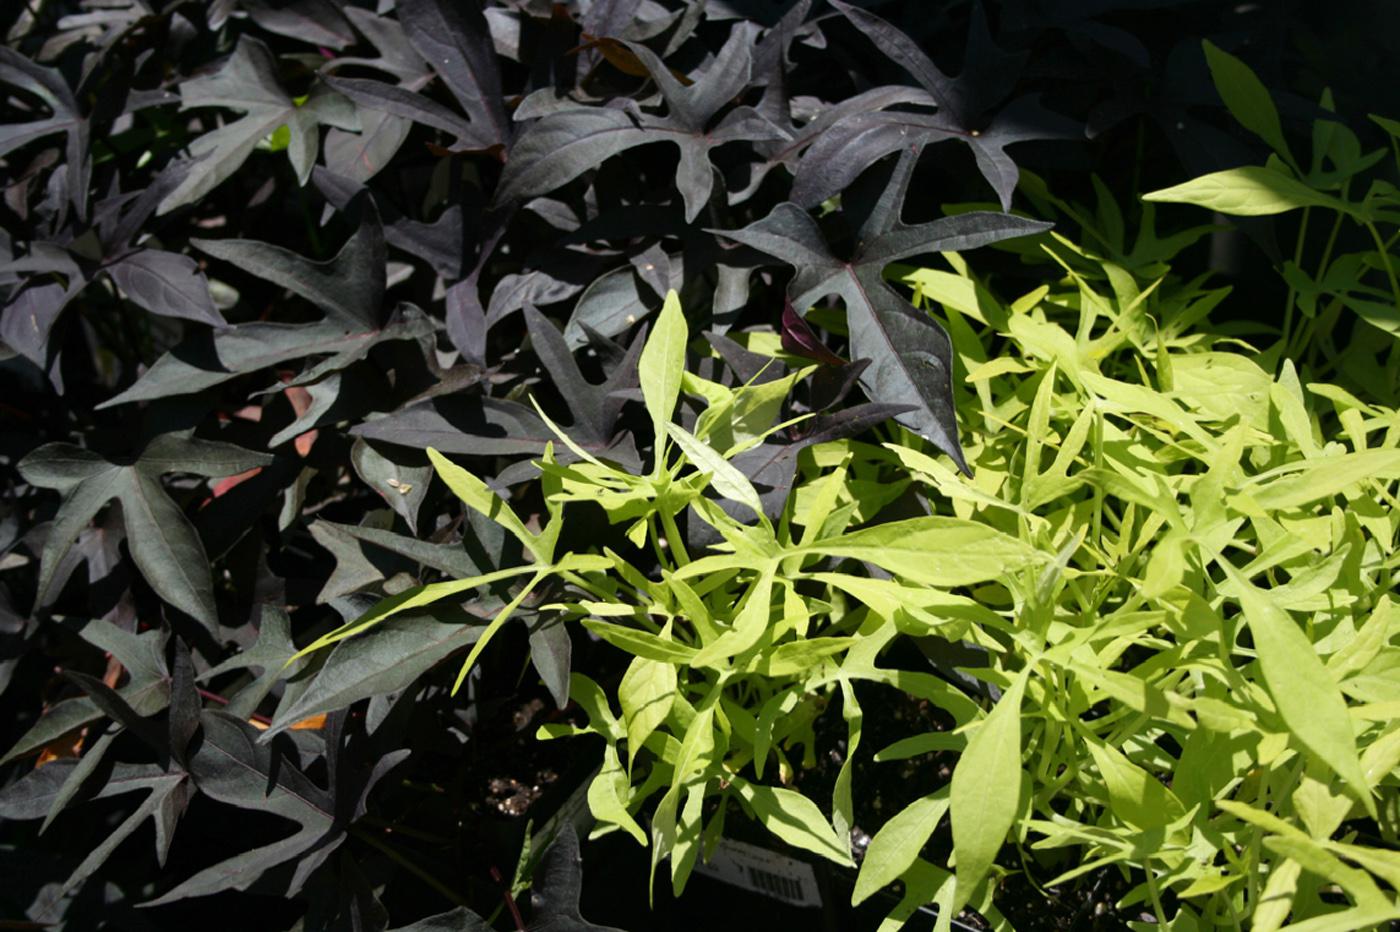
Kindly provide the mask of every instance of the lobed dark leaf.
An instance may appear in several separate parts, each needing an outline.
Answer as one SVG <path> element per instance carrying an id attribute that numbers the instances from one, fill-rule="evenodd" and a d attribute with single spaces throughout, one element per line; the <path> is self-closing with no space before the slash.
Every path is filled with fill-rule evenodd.
<path id="1" fill-rule="evenodd" d="M 13 293 L 0 315 L 0 340 L 45 371 L 57 362 L 57 348 L 50 345 L 52 332 L 61 314 L 88 282 L 88 274 L 68 249 L 51 242 L 30 243 L 28 255 L 5 263 L 2 270 L 14 274 L 30 273 Z"/>
<path id="2" fill-rule="evenodd" d="M 566 823 L 561 828 L 539 864 L 531 891 L 532 918 L 529 927 L 530 932 L 621 932 L 611 927 L 598 926 L 583 919 L 578 911 L 582 885 L 582 860 L 578 838 L 573 825 Z"/>
<path id="3" fill-rule="evenodd" d="M 87 216 L 89 182 L 91 171 L 89 148 L 90 126 L 88 120 L 81 114 L 72 90 L 59 72 L 36 64 L 8 46 L 0 46 L 0 83 L 20 88 L 40 99 L 53 112 L 50 117 L 33 121 L 0 125 L 0 155 L 4 155 L 32 141 L 58 133 L 65 134 L 68 197 L 80 220 Z"/>
<path id="4" fill-rule="evenodd" d="M 142 249 L 129 253 L 104 269 L 116 284 L 132 301 L 152 312 L 163 316 L 181 318 L 217 327 L 226 327 L 227 323 L 214 305 L 209 292 L 208 282 L 195 261 L 187 256 L 154 249 Z"/>
<path id="5" fill-rule="evenodd" d="M 838 295 L 845 303 L 852 357 L 871 360 L 859 379 L 873 402 L 911 406 L 898 420 L 948 454 L 965 473 L 968 469 L 959 444 L 952 394 L 952 345 L 942 327 L 890 288 L 883 279 L 883 269 L 888 263 L 917 254 L 948 250 L 962 250 L 1047 229 L 1049 225 L 1008 215 L 970 213 L 912 226 L 903 223 L 900 214 L 917 155 L 916 149 L 904 151 L 884 190 L 861 225 L 855 255 L 849 260 L 838 259 L 831 251 L 813 217 L 791 203 L 780 204 L 768 217 L 738 231 L 725 231 L 721 234 L 781 260 L 797 270 L 789 289 L 793 305 L 803 308 L 828 295 Z"/>
<path id="6" fill-rule="evenodd" d="M 532 410 L 517 402 L 487 397 L 451 397 L 420 402 L 394 413 L 354 427 L 350 432 L 354 435 L 418 449 L 433 447 L 443 452 L 476 455 L 510 455 L 542 453 L 546 444 L 557 443 L 558 437 Z M 624 465 L 636 461 L 636 453 L 621 442 L 584 442 L 579 445 L 595 455 L 612 459 Z"/>
<path id="7" fill-rule="evenodd" d="M 1079 125 L 1043 109 L 1035 98 L 1020 99 L 989 119 L 985 114 L 1011 91 L 1025 60 L 1025 53 L 1006 53 L 993 43 L 981 6 L 973 8 L 963 74 L 953 80 L 939 70 L 910 37 L 873 13 L 838 0 L 832 0 L 837 9 L 887 56 L 904 68 L 927 93 L 930 102 L 939 109 L 936 115 L 882 111 L 888 104 L 873 98 L 872 109 L 846 114 L 827 129 L 807 151 L 798 167 L 792 198 L 798 205 L 813 206 L 848 186 L 865 167 L 902 148 L 958 139 L 971 147 L 981 173 L 995 189 L 1004 210 L 1009 210 L 1019 172 L 1004 150 L 1011 144 L 1038 139 L 1069 138 L 1080 134 Z"/>
<path id="8" fill-rule="evenodd" d="M 180 86 L 183 108 L 212 107 L 232 108 L 244 112 L 241 119 L 202 135 L 190 145 L 191 162 L 180 184 L 162 200 L 157 212 L 162 214 L 198 200 L 233 175 L 265 137 L 284 125 L 289 131 L 287 153 L 301 185 L 308 181 L 319 146 L 319 127 L 324 124 L 351 131 L 360 129 L 353 105 L 347 99 L 324 85 L 316 85 L 303 103 L 296 103 L 278 83 L 276 62 L 270 50 L 259 40 L 244 36 L 220 72 L 188 80 Z"/>
<path id="9" fill-rule="evenodd" d="M 624 402 L 617 392 L 637 385 L 636 363 L 641 351 L 641 340 L 634 341 L 626 356 L 612 368 L 606 381 L 595 385 L 584 378 L 564 337 L 554 325 L 531 305 L 526 304 L 524 313 L 534 350 L 575 418 L 569 431 L 570 438 L 591 445 L 609 446 L 616 433 L 617 423 Z"/>
<path id="10" fill-rule="evenodd" d="M 240 4 L 258 26 L 274 33 L 321 46 L 339 49 L 354 42 L 354 36 L 341 12 L 328 0 L 296 0 L 292 3 L 275 6 L 263 0 L 240 0 Z"/>
<path id="11" fill-rule="evenodd" d="M 192 240 L 192 244 L 205 253 L 233 264 L 252 275 L 275 283 L 309 301 L 325 312 L 327 321 L 340 325 L 345 331 L 375 329 L 381 320 L 387 261 L 383 233 L 375 203 L 365 194 L 347 205 L 346 211 L 358 228 L 333 259 L 323 262 L 315 262 L 276 245 L 250 240 Z"/>
<path id="12" fill-rule="evenodd" d="M 399 0 L 397 10 L 405 35 L 424 60 L 437 72 L 449 89 L 492 145 L 509 148 L 512 135 L 510 122 L 505 113 L 500 75 L 490 31 L 479 0 L 466 0 L 450 3 L 445 0 Z"/>
<path id="13" fill-rule="evenodd" d="M 560 709 L 565 708 L 569 701 L 569 689 L 572 658 L 572 641 L 565 624 L 564 616 L 556 614 L 538 614 L 529 623 L 529 639 L 531 663 Z"/>
<path id="14" fill-rule="evenodd" d="M 132 464 L 120 464 L 67 444 L 49 444 L 29 454 L 19 465 L 22 476 L 36 486 L 61 490 L 64 497 L 42 552 L 38 594 L 42 602 L 58 565 L 78 535 L 103 505 L 115 498 L 120 502 L 132 559 L 159 595 L 172 605 L 194 617 L 212 631 L 218 626 L 209 573 L 209 561 L 193 526 L 162 487 L 159 478 L 164 473 L 178 471 L 214 476 L 233 475 L 271 462 L 268 457 L 228 445 L 169 434 L 150 442 Z"/>
<path id="15" fill-rule="evenodd" d="M 345 708 L 362 699 L 396 692 L 406 688 L 442 660 L 471 646 L 485 629 L 485 621 L 462 612 L 445 609 L 394 616 L 357 636 L 338 643 L 311 676 L 310 682 L 294 701 L 279 708 L 272 724 L 264 735 L 263 741 L 311 716 Z"/>
<path id="16" fill-rule="evenodd" d="M 398 118 L 438 129 L 457 138 L 454 148 L 468 150 L 484 148 L 487 141 L 480 136 L 478 130 L 446 107 L 415 91 L 375 79 L 364 79 L 336 77 L 326 79 L 327 85 L 358 104 Z"/>
<path id="17" fill-rule="evenodd" d="M 267 871 L 299 857 L 287 895 L 295 895 L 309 876 L 344 839 L 344 829 L 335 821 L 333 797 L 316 785 L 283 756 L 278 747 L 258 742 L 259 732 L 250 725 L 221 711 L 206 710 L 201 716 L 202 740 L 190 759 L 190 772 L 200 792 L 216 801 L 241 808 L 272 814 L 296 823 L 299 830 L 279 841 L 242 853 L 196 873 L 147 904 L 156 905 L 230 889 L 245 890 Z"/>
<path id="18" fill-rule="evenodd" d="M 198 679 L 204 683 L 236 670 L 261 669 L 258 677 L 233 696 L 225 709 L 230 715 L 246 718 L 252 715 L 262 701 L 284 675 L 293 675 L 304 665 L 304 661 L 291 662 L 298 651 L 290 635 L 290 620 L 285 610 L 276 606 L 264 605 L 260 608 L 256 642 L 205 671 Z"/>

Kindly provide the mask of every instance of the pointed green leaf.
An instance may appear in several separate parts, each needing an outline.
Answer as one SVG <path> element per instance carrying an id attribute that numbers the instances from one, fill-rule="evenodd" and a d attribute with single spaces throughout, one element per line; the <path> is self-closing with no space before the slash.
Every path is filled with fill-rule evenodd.
<path id="1" fill-rule="evenodd" d="M 950 806 L 949 788 L 945 786 L 937 791 L 914 801 L 889 820 L 876 834 L 867 848 L 852 895 L 852 905 L 857 905 L 885 886 L 901 878 L 914 864 L 920 852 L 937 827 Z"/>
<path id="2" fill-rule="evenodd" d="M 618 697 L 627 727 L 629 771 L 638 751 L 649 736 L 669 716 L 677 691 L 677 675 L 674 665 L 638 656 L 630 663 L 618 687 Z"/>
<path id="3" fill-rule="evenodd" d="M 600 822 L 616 825 L 624 829 L 644 848 L 648 845 L 647 836 L 627 809 L 627 802 L 630 792 L 630 783 L 627 771 L 623 769 L 615 744 L 608 743 L 605 747 L 602 767 L 589 786 L 586 796 L 590 811 Z"/>
<path id="4" fill-rule="evenodd" d="M 1284 476 L 1245 490 L 1256 506 L 1272 511 L 1291 509 L 1340 494 L 1369 480 L 1391 481 L 1400 478 L 1400 449 L 1375 449 L 1313 459 L 1300 464 L 1300 468 Z"/>
<path id="5" fill-rule="evenodd" d="M 747 477 L 708 444 L 676 424 L 667 424 L 667 431 L 682 449 L 689 460 L 699 471 L 710 474 L 710 485 L 724 498 L 747 506 L 762 520 L 764 516 L 762 503 L 756 490 Z"/>
<path id="6" fill-rule="evenodd" d="M 613 645 L 636 656 L 667 664 L 696 664 L 696 649 L 670 639 L 644 631 L 595 619 L 586 619 L 582 623 L 587 630 Z"/>
<path id="7" fill-rule="evenodd" d="M 1207 174 L 1179 185 L 1143 194 L 1143 200 L 1153 202 L 1187 203 L 1233 216 L 1257 216 L 1277 214 L 1304 207 L 1316 206 L 1348 213 L 1352 210 L 1346 203 L 1316 191 L 1282 172 L 1265 167 L 1245 166 Z"/>
<path id="8" fill-rule="evenodd" d="M 954 770 L 951 783 L 950 804 L 954 852 L 956 860 L 956 884 L 953 913 L 967 904 L 988 873 L 1020 810 L 1021 770 L 1021 703 L 1029 671 L 1028 667 L 1015 680 L 971 737 Z"/>
<path id="9" fill-rule="evenodd" d="M 1233 116 L 1245 127 L 1262 139 L 1290 164 L 1293 159 L 1283 134 L 1277 110 L 1268 91 L 1251 68 L 1239 59 L 1223 51 L 1207 40 L 1202 43 L 1216 89 Z"/>
<path id="10" fill-rule="evenodd" d="M 658 452 L 655 471 L 658 476 L 664 465 L 659 452 L 678 399 L 685 368 L 685 354 L 688 337 L 687 325 L 677 293 L 673 290 L 668 292 L 656 325 L 649 337 L 639 359 L 638 374 L 645 404 L 652 421 Z"/>
<path id="11" fill-rule="evenodd" d="M 867 561 L 911 581 L 934 586 L 960 586 L 991 580 L 1044 561 L 1040 553 L 1021 541 L 994 530 L 983 523 L 939 516 L 928 516 L 881 524 L 796 548 L 794 552 L 846 557 Z"/>
<path id="12" fill-rule="evenodd" d="M 1299 743 L 1341 777 L 1374 818 L 1375 805 L 1360 764 L 1351 720 L 1344 698 L 1306 635 L 1286 612 L 1278 607 L 1267 592 L 1257 589 L 1237 570 L 1223 559 L 1218 562 L 1232 582 L 1254 642 L 1263 678 L 1282 719 Z"/>
<path id="13" fill-rule="evenodd" d="M 516 537 L 529 552 L 542 562 L 549 562 L 550 554 L 540 553 L 540 543 L 534 534 L 528 531 L 510 506 L 476 476 L 453 463 L 433 448 L 429 446 L 427 454 L 438 475 L 455 495 L 470 507 L 492 520 Z"/>
<path id="14" fill-rule="evenodd" d="M 820 855 L 841 865 L 853 866 L 848 843 L 837 836 L 815 803 L 797 791 L 755 784 L 734 776 L 730 782 L 740 796 L 751 806 L 757 819 L 776 836 L 795 847 Z"/>
<path id="15" fill-rule="evenodd" d="M 1085 735 L 1083 739 L 1108 790 L 1110 806 L 1114 813 L 1129 825 L 1142 830 L 1159 829 L 1175 821 L 1186 813 L 1180 800 L 1153 776 L 1118 751 L 1094 737 Z"/>

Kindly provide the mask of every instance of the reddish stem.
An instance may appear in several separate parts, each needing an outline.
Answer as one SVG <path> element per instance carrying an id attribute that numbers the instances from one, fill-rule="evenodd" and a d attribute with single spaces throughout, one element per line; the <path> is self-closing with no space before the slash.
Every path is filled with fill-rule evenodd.
<path id="1" fill-rule="evenodd" d="M 201 697 L 226 706 L 230 703 L 229 699 L 220 695 L 196 686 L 196 691 Z M 270 718 L 253 712 L 250 716 L 251 720 L 269 727 L 273 722 Z"/>
<path id="2" fill-rule="evenodd" d="M 517 904 L 504 883 L 503 876 L 495 865 L 491 865 L 489 871 L 491 878 L 500 887 L 503 900 L 512 917 L 517 932 L 525 932 L 526 926 Z"/>

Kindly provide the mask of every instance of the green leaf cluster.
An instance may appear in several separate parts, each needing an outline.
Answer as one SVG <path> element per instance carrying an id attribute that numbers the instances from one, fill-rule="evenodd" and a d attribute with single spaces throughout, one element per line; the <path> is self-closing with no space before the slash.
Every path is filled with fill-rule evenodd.
<path id="1" fill-rule="evenodd" d="M 1365 152 L 1357 133 L 1336 118 L 1315 119 L 1311 129 L 1311 159 L 1306 165 L 1295 158 L 1283 133 L 1279 113 L 1269 92 L 1246 64 L 1207 41 L 1203 45 L 1218 93 L 1235 119 L 1272 149 L 1265 166 L 1250 165 L 1218 171 L 1143 196 L 1145 201 L 1191 204 L 1230 216 L 1261 217 L 1302 210 L 1292 257 L 1279 268 L 1289 287 L 1280 334 L 1282 355 L 1296 358 L 1309 352 L 1322 356 L 1336 352 L 1327 339 L 1346 310 L 1369 326 L 1400 339 L 1400 282 L 1396 244 L 1400 237 L 1400 191 L 1391 179 L 1400 164 L 1400 123 L 1374 114 L 1370 119 L 1388 135 L 1390 147 Z M 1331 226 L 1317 256 L 1310 255 L 1309 224 L 1314 212 L 1332 216 Z M 1339 250 L 1339 236 L 1347 228 L 1365 232 L 1364 247 Z M 1321 111 L 1336 112 L 1332 94 L 1327 90 L 1319 101 Z"/>
<path id="2" fill-rule="evenodd" d="M 803 451 L 797 484 L 776 522 L 765 517 L 756 489 L 729 460 L 783 426 L 756 398 L 774 383 L 723 387 L 684 370 L 689 334 L 673 294 L 640 356 L 641 387 L 659 453 L 645 476 L 601 462 L 554 428 L 577 459 L 565 466 L 549 451 L 539 464 L 551 520 L 535 533 L 482 481 L 434 453 L 433 465 L 464 502 L 520 539 L 529 565 L 404 593 L 307 649 L 357 633 L 397 611 L 513 575 L 530 577 L 471 649 L 463 674 L 523 595 L 549 578 L 559 600 L 540 607 L 632 656 L 615 687 L 574 672 L 570 692 L 588 724 L 543 726 L 541 738 L 600 735 L 605 756 L 587 798 L 601 831 L 622 830 L 652 849 L 653 870 L 667 859 L 676 890 L 740 812 L 794 847 L 852 866 L 853 774 L 863 717 L 854 684 L 877 683 L 933 703 L 955 726 L 876 750 L 877 762 L 957 750 L 951 783 L 891 816 L 863 855 L 854 899 L 901 880 L 905 896 L 888 921 L 893 928 L 926 901 L 940 904 L 943 923 L 968 904 L 999 922 L 992 898 L 1012 850 L 1051 887 L 1109 864 L 1128 872 L 1135 901 L 1173 928 L 1218 926 L 1353 928 L 1397 916 L 1396 804 L 1400 803 L 1400 620 L 1388 594 L 1396 568 L 1395 484 L 1400 478 L 1400 415 L 1327 382 L 1305 382 L 1290 361 L 1271 375 L 1248 346 L 1201 323 L 1221 296 L 1198 281 L 1140 280 L 1130 269 L 1062 237 L 1041 256 L 1062 278 L 1004 303 L 952 252 L 946 269 L 891 269 L 891 278 L 945 311 L 960 367 L 959 416 L 981 430 L 967 443 L 971 480 L 930 456 L 915 435 L 891 425 L 882 444 L 839 439 Z M 970 675 L 996 700 L 982 703 L 945 673 L 885 667 L 881 657 L 896 640 L 957 642 L 986 658 Z M 650 575 L 616 552 L 555 554 L 561 525 L 584 503 L 601 508 L 660 569 Z M 815 721 L 839 700 L 848 748 L 832 799 L 812 799 L 791 788 L 795 772 L 811 764 Z M 692 554 L 681 524 L 703 523 L 718 542 Z M 894 521 L 885 509 L 901 497 L 927 512 Z M 951 822 L 951 852 L 929 843 L 942 819 Z M 679 399 L 697 412 L 689 430 L 677 424 Z M 796 370 L 778 390 L 814 372 Z"/>
<path id="3" fill-rule="evenodd" d="M 1400 803 L 1399 626 L 1393 606 L 1400 446 L 1396 409 L 1302 374 L 1290 359 L 1268 372 L 1271 358 L 1236 338 L 1213 332 L 1208 313 L 1224 294 L 1165 274 L 1145 282 L 1138 275 L 1163 269 L 1099 246 L 1112 239 L 1102 225 L 1085 229 L 1094 249 L 1061 238 L 1043 253 L 1065 277 L 1005 304 L 954 255 L 947 269 L 907 270 L 903 281 L 953 312 L 954 346 L 965 368 L 960 414 L 985 429 L 967 449 L 976 478 L 969 482 L 902 444 L 886 444 L 880 452 L 910 470 L 934 508 L 997 530 L 1056 557 L 1044 567 L 972 592 L 1000 621 L 974 624 L 964 636 L 987 652 L 986 668 L 964 671 L 1004 691 L 990 713 L 971 730 L 945 799 L 918 799 L 877 834 L 866 855 L 857 897 L 896 877 L 959 906 L 971 892 L 915 857 L 945 810 L 952 823 L 956 871 L 977 874 L 1011 844 L 1052 888 L 1109 864 L 1124 870 L 1132 885 L 1120 905 L 1140 904 L 1170 928 L 1365 928 L 1400 915 L 1396 894 L 1396 804 Z M 945 734 L 886 748 L 878 758 L 895 760 L 946 746 Z"/>

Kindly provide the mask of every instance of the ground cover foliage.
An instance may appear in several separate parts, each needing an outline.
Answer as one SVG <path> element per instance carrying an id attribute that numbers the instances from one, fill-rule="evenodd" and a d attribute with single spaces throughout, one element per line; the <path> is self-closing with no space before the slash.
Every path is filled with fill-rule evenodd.
<path id="1" fill-rule="evenodd" d="M 0 9 L 0 369 L 4 500 L 0 503 L 1 919 L 18 927 L 162 929 L 184 924 L 297 929 L 648 928 L 648 902 L 685 896 L 698 863 L 727 835 L 825 862 L 882 929 L 956 916 L 989 928 L 1362 929 L 1400 920 L 1400 613 L 1393 607 L 1400 458 L 1400 100 L 1366 66 L 1384 58 L 1385 4 L 1256 6 L 1152 0 L 974 3 L 332 0 L 32 0 Z M 587 869 L 588 839 L 613 832 L 646 849 L 651 874 Z M 580 895 L 600 884 L 612 913 L 583 918 Z"/>

